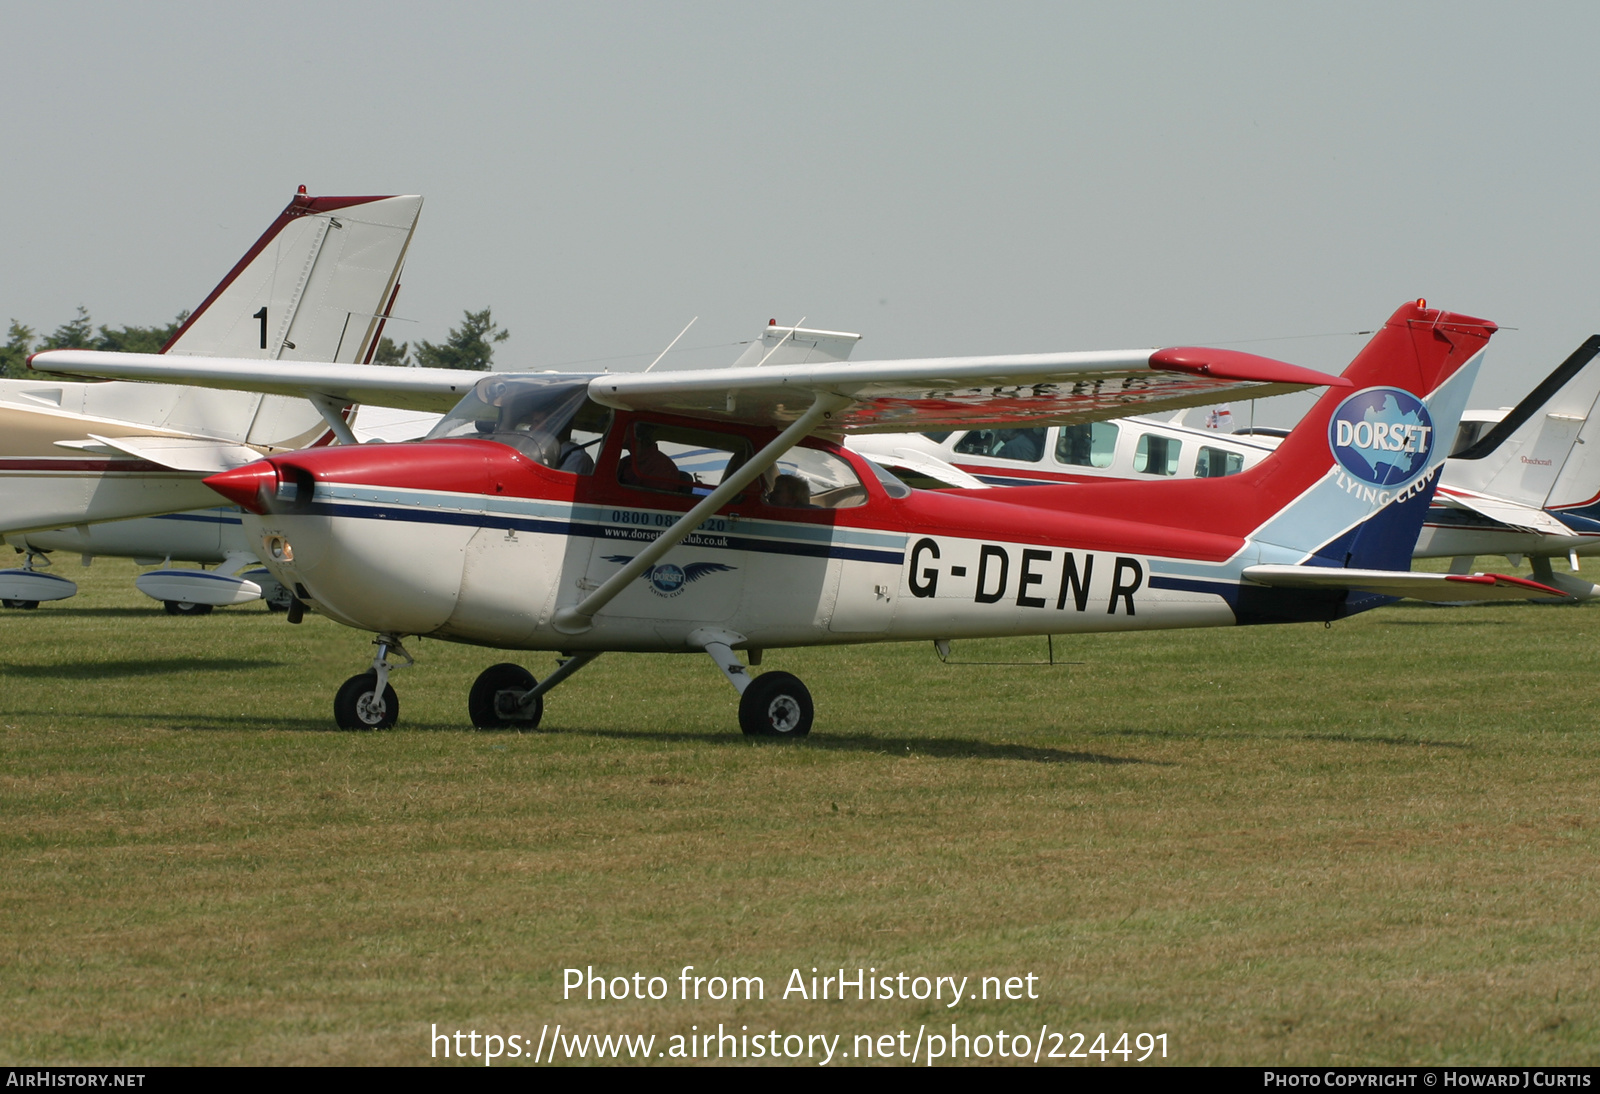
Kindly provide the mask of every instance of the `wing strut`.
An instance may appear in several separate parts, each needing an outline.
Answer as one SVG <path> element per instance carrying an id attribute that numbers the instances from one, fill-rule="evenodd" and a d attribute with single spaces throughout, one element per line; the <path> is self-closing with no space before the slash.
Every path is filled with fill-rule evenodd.
<path id="1" fill-rule="evenodd" d="M 556 612 L 552 625 L 563 634 L 580 634 L 591 628 L 594 615 L 743 489 L 763 474 L 834 412 L 850 405 L 855 400 L 834 393 L 817 392 L 811 408 L 717 487 L 621 569 L 577 605 Z"/>
<path id="2" fill-rule="evenodd" d="M 350 428 L 342 413 L 347 404 L 331 397 L 320 394 L 307 394 L 306 398 L 318 411 L 341 444 L 352 445 L 359 443 Z"/>

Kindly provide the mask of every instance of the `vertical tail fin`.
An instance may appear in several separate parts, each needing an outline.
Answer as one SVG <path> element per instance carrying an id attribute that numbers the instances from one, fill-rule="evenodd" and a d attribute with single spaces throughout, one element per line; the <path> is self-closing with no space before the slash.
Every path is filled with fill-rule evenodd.
<path id="1" fill-rule="evenodd" d="M 1263 563 L 1303 563 L 1338 567 L 1406 570 L 1440 471 L 1456 432 L 1484 348 L 1497 327 L 1489 321 L 1428 308 L 1420 301 L 1400 307 L 1344 372 L 1355 390 L 1329 390 L 1270 459 L 1248 473 L 1278 511 L 1252 534 Z"/>
<path id="2" fill-rule="evenodd" d="M 1600 396 L 1600 335 L 1592 335 L 1480 440 L 1453 456 L 1447 470 L 1448 484 L 1491 494 L 1534 507 L 1561 507 L 1592 503 L 1600 489 L 1600 444 L 1600 422 L 1593 413 Z"/>
<path id="3" fill-rule="evenodd" d="M 397 288 L 399 273 L 421 209 L 421 196 L 310 197 L 303 188 L 184 323 L 161 352 L 182 355 L 349 362 L 363 361 L 374 344 Z M 301 448 L 328 434 L 321 412 L 301 398 L 179 387 L 164 420 L 153 424 L 278 448 Z"/>
<path id="4" fill-rule="evenodd" d="M 361 362 L 378 328 L 380 316 L 391 296 L 423 202 L 421 196 L 363 197 L 309 197 L 302 189 L 179 329 L 161 352 L 186 355 L 349 362 Z"/>
<path id="5" fill-rule="evenodd" d="M 1497 327 L 1484 320 L 1428 308 L 1420 301 L 1400 307 L 1342 373 L 1350 385 L 1330 388 L 1269 458 L 1236 476 L 1175 482 L 1080 484 L 1055 505 L 1118 518 L 1221 535 L 1252 545 L 1262 564 L 1304 564 L 1381 569 L 1407 569 L 1437 477 L 1453 438 L 1477 369 L 1478 356 Z"/>

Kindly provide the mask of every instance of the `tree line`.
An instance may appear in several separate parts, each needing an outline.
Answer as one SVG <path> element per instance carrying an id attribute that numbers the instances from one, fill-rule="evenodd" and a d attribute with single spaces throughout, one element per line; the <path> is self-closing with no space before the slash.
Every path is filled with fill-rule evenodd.
<path id="1" fill-rule="evenodd" d="M 0 348 L 0 377 L 24 378 L 27 374 L 25 360 L 31 353 L 68 348 L 115 352 L 158 353 L 191 314 L 183 310 L 166 326 L 95 326 L 87 309 L 80 304 L 75 317 L 40 339 L 35 329 L 11 318 L 6 341 Z M 444 341 L 437 344 L 422 340 L 398 343 L 388 337 L 382 337 L 371 361 L 376 364 L 400 367 L 412 366 L 486 371 L 491 368 L 494 346 L 507 340 L 509 332 L 494 322 L 489 306 L 479 311 L 465 311 L 461 325 L 452 328 Z"/>

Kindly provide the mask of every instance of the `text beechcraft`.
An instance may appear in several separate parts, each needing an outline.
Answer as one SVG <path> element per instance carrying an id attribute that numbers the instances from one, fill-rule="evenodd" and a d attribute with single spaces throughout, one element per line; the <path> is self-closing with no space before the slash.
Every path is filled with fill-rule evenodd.
<path id="1" fill-rule="evenodd" d="M 275 455 L 205 480 L 243 509 L 265 563 L 306 608 L 377 636 L 374 663 L 338 690 L 335 718 L 346 729 L 392 726 L 399 704 L 388 678 L 406 637 L 420 635 L 504 649 L 559 651 L 559 667 L 541 682 L 515 663 L 487 668 L 467 696 L 471 721 L 481 728 L 537 726 L 546 693 L 604 652 L 705 652 L 741 694 L 739 720 L 746 734 L 803 736 L 813 725 L 809 690 L 788 672 L 749 673 L 767 650 L 811 645 L 1333 620 L 1407 596 L 1444 601 L 1552 596 L 1553 589 L 1514 577 L 1409 573 L 1410 553 L 1494 324 L 1415 303 L 1400 307 L 1339 378 L 1234 351 L 1194 348 L 755 367 L 635 375 L 492 374 L 461 399 L 402 369 L 195 359 L 178 362 L 67 350 L 35 355 L 33 368 L 70 374 L 152 379 L 423 408 L 456 404 L 424 442 L 336 447 Z M 1329 389 L 1276 452 L 1246 472 L 1219 479 L 940 491 L 914 490 L 838 442 L 847 434 L 1048 422 L 1073 423 L 1311 387 Z"/>

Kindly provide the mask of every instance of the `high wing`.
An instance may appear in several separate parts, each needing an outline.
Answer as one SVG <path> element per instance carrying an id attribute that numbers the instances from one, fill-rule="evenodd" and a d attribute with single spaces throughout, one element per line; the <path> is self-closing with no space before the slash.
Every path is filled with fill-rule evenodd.
<path id="1" fill-rule="evenodd" d="M 483 377 L 482 373 L 448 369 L 404 368 L 376 365 L 257 360 L 210 357 L 178 357 L 76 350 L 56 350 L 34 354 L 29 363 L 35 371 L 80 378 L 133 380 L 334 400 L 341 405 L 351 402 L 442 413 L 451 409 Z"/>
<path id="2" fill-rule="evenodd" d="M 1566 592 L 1529 580 L 1501 574 L 1439 574 L 1418 572 L 1354 569 L 1320 566 L 1281 565 L 1257 565 L 1244 568 L 1241 575 L 1247 580 L 1269 587 L 1340 590 L 1348 590 L 1441 603 L 1458 603 L 1467 601 L 1524 600 L 1534 597 L 1566 598 Z"/>
<path id="3" fill-rule="evenodd" d="M 851 404 L 833 412 L 823 429 L 846 433 L 891 432 L 1037 422 L 1071 423 L 1208 404 L 1236 397 L 1263 397 L 1319 386 L 1349 386 L 1345 380 L 1263 357 L 1220 349 L 1178 348 L 1172 349 L 941 358 L 684 371 L 660 374 L 609 374 L 592 381 L 589 394 L 598 402 L 620 409 L 673 413 L 712 420 L 784 426 L 798 419 L 819 395 L 841 396 Z"/>
<path id="4" fill-rule="evenodd" d="M 1262 357 L 1222 349 L 1163 349 L 921 359 L 851 363 L 837 361 L 646 374 L 605 374 L 590 381 L 590 397 L 613 408 L 665 412 L 712 420 L 784 427 L 798 420 L 822 396 L 837 406 L 820 427 L 827 432 L 898 432 L 930 428 L 1037 422 L 1071 423 L 1175 409 L 1243 397 L 1265 397 L 1317 386 L 1348 387 L 1350 381 Z M 278 361 L 273 364 L 224 358 L 153 358 L 146 355 L 59 350 L 34 354 L 29 366 L 37 371 L 71 376 L 178 383 L 424 410 L 448 411 L 483 375 L 449 370 Z"/>

